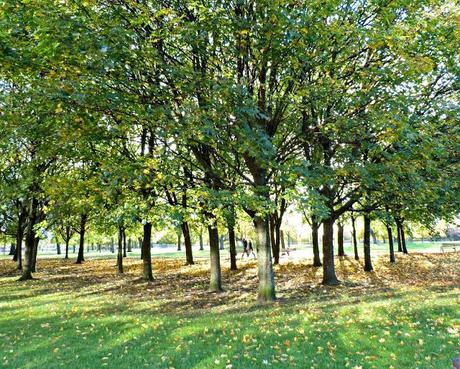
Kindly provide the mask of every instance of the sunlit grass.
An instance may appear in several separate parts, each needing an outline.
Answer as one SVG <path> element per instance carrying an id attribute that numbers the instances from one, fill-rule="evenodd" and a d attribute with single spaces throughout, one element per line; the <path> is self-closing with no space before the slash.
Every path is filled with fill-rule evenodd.
<path id="1" fill-rule="evenodd" d="M 234 275 L 225 269 L 224 278 L 226 293 L 219 295 L 210 295 L 205 291 L 207 270 L 205 263 L 192 267 L 185 267 L 179 262 L 165 261 L 154 264 L 156 281 L 150 286 L 137 278 L 139 265 L 137 261 L 128 265 L 128 275 L 119 278 L 111 268 L 113 261 L 96 260 L 80 267 L 61 261 L 41 261 L 42 269 L 38 280 L 22 283 L 16 282 L 15 277 L 0 278 L 0 363 L 3 368 L 177 368 L 401 368 L 449 368 L 451 359 L 460 355 L 460 297 L 458 256 L 451 254 L 426 260 L 424 256 L 403 259 L 394 277 L 389 274 L 387 263 L 375 261 L 380 271 L 369 276 L 356 269 L 355 261 L 347 261 L 337 267 L 344 285 L 337 288 L 319 287 L 317 274 L 301 273 L 307 266 L 302 264 L 284 265 L 277 269 L 278 290 L 281 300 L 272 306 L 259 306 L 255 304 L 254 282 L 244 283 L 255 274 L 254 263 L 241 264 L 242 269 Z M 402 282 L 415 266 L 425 272 L 413 276 L 420 281 L 417 285 L 407 286 Z M 349 276 L 345 281 L 342 268 L 348 268 Z M 74 275 L 68 276 L 69 268 L 76 268 Z M 433 280 L 433 288 L 426 276 L 427 272 Z M 10 267 L 12 263 L 2 265 L 2 271 Z M 440 262 L 449 273 L 439 269 Z M 59 272 L 64 272 L 67 277 L 61 278 Z M 389 286 L 387 279 L 395 283 Z"/>

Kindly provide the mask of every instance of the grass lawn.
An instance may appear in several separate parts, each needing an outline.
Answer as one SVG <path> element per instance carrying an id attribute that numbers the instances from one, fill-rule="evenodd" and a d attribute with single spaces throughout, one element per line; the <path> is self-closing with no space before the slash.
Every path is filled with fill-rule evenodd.
<path id="1" fill-rule="evenodd" d="M 279 301 L 271 306 L 258 306 L 255 301 L 257 274 L 254 261 L 239 261 L 239 271 L 223 270 L 225 293 L 207 294 L 207 261 L 201 260 L 194 266 L 183 266 L 183 260 L 163 259 L 154 261 L 155 282 L 149 285 L 139 279 L 141 264 L 137 258 L 126 258 L 126 275 L 117 277 L 113 259 L 93 259 L 80 266 L 61 259 L 42 259 L 38 261 L 37 280 L 24 283 L 17 282 L 13 263 L 8 260 L 0 260 L 0 367 L 5 368 L 173 368 L 398 368 L 449 368 L 452 358 L 460 356 L 460 253 L 398 255 L 398 265 L 390 265 L 383 256 L 374 259 L 375 273 L 364 273 L 360 263 L 348 258 L 337 259 L 338 276 L 344 282 L 338 287 L 332 288 L 320 286 L 321 270 L 311 267 L 308 260 L 286 261 L 275 268 Z"/>

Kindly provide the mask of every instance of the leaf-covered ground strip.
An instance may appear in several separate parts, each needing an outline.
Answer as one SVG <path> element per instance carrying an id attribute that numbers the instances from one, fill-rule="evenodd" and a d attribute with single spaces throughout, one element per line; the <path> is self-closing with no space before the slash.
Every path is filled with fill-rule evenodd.
<path id="1" fill-rule="evenodd" d="M 141 261 L 133 258 L 127 258 L 125 276 L 116 276 L 114 260 L 92 260 L 80 265 L 56 259 L 39 260 L 38 279 L 24 283 L 17 282 L 13 263 L 4 259 L 0 263 L 0 365 L 4 368 L 198 368 L 412 368 L 449 368 L 451 359 L 460 355 L 460 253 L 416 254 L 399 257 L 397 265 L 390 265 L 384 257 L 374 259 L 375 273 L 363 273 L 361 263 L 345 257 L 337 260 L 338 275 L 343 282 L 338 288 L 320 286 L 321 270 L 310 266 L 307 260 L 286 263 L 276 267 L 278 302 L 267 307 L 254 303 L 257 280 L 255 262 L 246 260 L 235 273 L 224 268 L 224 294 L 210 294 L 206 291 L 208 270 L 207 261 L 199 261 L 195 266 L 184 266 L 182 261 L 166 259 L 154 262 L 155 282 L 149 285 L 139 278 Z"/>

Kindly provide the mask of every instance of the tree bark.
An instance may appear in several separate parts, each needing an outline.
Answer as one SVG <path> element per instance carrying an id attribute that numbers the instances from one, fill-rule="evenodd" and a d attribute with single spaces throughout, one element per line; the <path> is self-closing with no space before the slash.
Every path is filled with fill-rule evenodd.
<path id="1" fill-rule="evenodd" d="M 36 264 L 38 249 L 39 241 L 40 241 L 39 237 L 35 237 L 33 248 L 32 264 L 32 268 L 31 268 L 33 273 L 36 272 Z"/>
<path id="2" fill-rule="evenodd" d="M 370 245 L 371 222 L 370 218 L 368 214 L 364 214 L 364 255 L 365 259 L 364 270 L 368 272 L 373 271 L 373 269 L 371 257 L 371 243 Z"/>
<path id="3" fill-rule="evenodd" d="M 200 230 L 199 239 L 200 246 L 199 250 L 202 251 L 204 250 L 203 233 L 203 232 L 204 231 Z"/>
<path id="4" fill-rule="evenodd" d="M 33 279 L 32 273 L 33 261 L 33 257 L 35 240 L 36 236 L 34 228 L 37 216 L 37 212 L 38 202 L 34 197 L 30 200 L 29 213 L 29 218 L 26 237 L 25 248 L 25 252 L 24 265 L 22 270 L 22 274 L 19 280 L 23 281 Z"/>
<path id="5" fill-rule="evenodd" d="M 371 237 L 372 237 L 373 241 L 374 244 L 378 244 L 378 240 L 376 235 L 374 231 L 373 231 L 371 227 L 370 233 Z"/>
<path id="6" fill-rule="evenodd" d="M 403 250 L 402 246 L 401 231 L 401 226 L 399 222 L 400 221 L 396 221 L 397 229 L 397 234 L 398 248 L 398 252 L 402 252 Z"/>
<path id="7" fill-rule="evenodd" d="M 405 234 L 404 227 L 403 223 L 401 221 L 401 236 L 402 246 L 402 250 L 404 254 L 408 254 L 408 250 L 407 250 Z"/>
<path id="8" fill-rule="evenodd" d="M 313 257 L 313 265 L 314 267 L 318 267 L 322 266 L 322 264 L 320 256 L 319 241 L 318 230 L 320 225 L 316 219 L 312 219 L 311 223 L 312 233 L 312 237 Z"/>
<path id="9" fill-rule="evenodd" d="M 57 251 L 57 255 L 61 255 L 61 249 L 60 244 L 58 241 L 56 244 Z"/>
<path id="10" fill-rule="evenodd" d="M 253 219 L 256 233 L 257 246 L 258 252 L 257 258 L 258 262 L 258 274 L 259 282 L 258 297 L 259 301 L 265 302 L 274 301 L 276 298 L 274 276 L 271 259 L 271 252 L 269 230 L 268 217 L 263 217 L 255 215 Z"/>
<path id="11" fill-rule="evenodd" d="M 11 256 L 14 256 L 16 253 L 16 247 L 14 243 L 11 243 L 10 248 L 9 254 L 7 255 Z"/>
<path id="12" fill-rule="evenodd" d="M 184 241 L 186 257 L 186 265 L 194 265 L 192 246 L 190 231 L 189 225 L 187 221 L 183 222 L 182 221 L 181 229 L 182 227 L 182 232 L 184 237 Z"/>
<path id="13" fill-rule="evenodd" d="M 356 220 L 354 216 L 351 217 L 352 225 L 352 235 L 354 252 L 354 256 L 355 260 L 359 260 L 358 246 L 356 228 L 356 223 L 355 225 Z"/>
<path id="14" fill-rule="evenodd" d="M 65 242 L 65 259 L 68 259 L 69 258 L 68 254 L 69 250 L 69 239 L 66 239 Z"/>
<path id="15" fill-rule="evenodd" d="M 394 245 L 393 240 L 392 229 L 390 225 L 388 223 L 386 226 L 388 236 L 389 244 L 390 262 L 393 263 L 397 260 L 395 260 Z"/>
<path id="16" fill-rule="evenodd" d="M 281 250 L 285 251 L 284 250 L 286 249 L 285 244 L 284 231 L 280 230 L 280 240 Z"/>
<path id="17" fill-rule="evenodd" d="M 273 214 L 269 218 L 270 238 L 272 248 L 273 258 L 273 265 L 275 265 L 279 264 L 280 254 L 279 244 L 277 244 L 276 239 L 276 221 Z"/>
<path id="18" fill-rule="evenodd" d="M 177 234 L 177 251 L 181 251 L 181 234 L 179 231 Z"/>
<path id="19" fill-rule="evenodd" d="M 237 270 L 236 257 L 237 252 L 236 251 L 236 244 L 234 226 L 232 225 L 228 225 L 229 242 L 230 260 L 230 269 L 233 270 Z"/>
<path id="20" fill-rule="evenodd" d="M 143 261 L 143 238 L 140 237 L 138 238 L 139 246 L 141 253 L 140 257 Z"/>
<path id="21" fill-rule="evenodd" d="M 143 261 L 143 279 L 147 281 L 153 281 L 152 265 L 151 258 L 151 240 L 152 224 L 148 222 L 143 225 L 143 237 L 141 253 Z"/>
<path id="22" fill-rule="evenodd" d="M 338 231 L 337 235 L 338 243 L 338 256 L 345 256 L 344 245 L 344 227 L 342 223 L 338 223 Z"/>
<path id="23" fill-rule="evenodd" d="M 128 253 L 132 252 L 132 239 L 130 238 L 129 237 L 128 242 L 127 251 Z"/>
<path id="24" fill-rule="evenodd" d="M 24 229 L 23 227 L 18 225 L 18 228 L 16 236 L 16 250 L 15 257 L 13 257 L 13 261 L 17 261 L 17 267 L 18 271 L 23 269 L 22 260 L 22 247 L 24 235 Z"/>
<path id="25" fill-rule="evenodd" d="M 219 239 L 218 230 L 216 226 L 208 226 L 209 239 L 210 247 L 210 264 L 211 262 L 210 271 L 210 279 L 209 292 L 221 292 L 222 288 L 221 271 L 220 260 Z"/>
<path id="26" fill-rule="evenodd" d="M 122 274 L 124 273 L 123 266 L 123 238 L 124 231 L 122 226 L 118 227 L 118 245 L 117 264 L 117 270 L 118 274 Z"/>
<path id="27" fill-rule="evenodd" d="M 86 214 L 82 214 L 80 219 L 80 223 L 79 234 L 80 234 L 79 249 L 76 264 L 81 264 L 84 260 L 84 244 L 86 228 L 87 216 Z"/>
<path id="28" fill-rule="evenodd" d="M 125 230 L 124 228 L 122 233 L 123 249 L 123 257 L 127 257 L 127 243 Z"/>
<path id="29" fill-rule="evenodd" d="M 331 217 L 323 220 L 322 225 L 323 223 L 323 279 L 322 283 L 325 285 L 337 285 L 340 283 L 336 275 L 334 261 L 333 233 L 333 229 L 334 221 Z"/>

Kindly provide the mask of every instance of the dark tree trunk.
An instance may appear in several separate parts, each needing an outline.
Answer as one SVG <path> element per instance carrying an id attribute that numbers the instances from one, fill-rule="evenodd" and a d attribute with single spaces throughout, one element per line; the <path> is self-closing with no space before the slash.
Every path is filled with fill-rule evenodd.
<path id="1" fill-rule="evenodd" d="M 401 223 L 401 229 L 400 227 L 401 234 L 402 250 L 404 254 L 408 254 L 408 251 L 406 245 L 406 241 L 404 227 L 402 221 Z"/>
<path id="2" fill-rule="evenodd" d="M 236 244 L 234 226 L 230 224 L 229 226 L 228 224 L 229 243 L 230 261 L 230 269 L 233 270 L 237 270 L 236 257 L 237 252 L 236 251 Z"/>
<path id="3" fill-rule="evenodd" d="M 316 219 L 312 219 L 311 223 L 312 233 L 312 237 L 313 257 L 313 265 L 314 267 L 318 267 L 322 266 L 320 255 L 319 241 L 318 230 L 320 225 Z"/>
<path id="4" fill-rule="evenodd" d="M 386 227 L 388 236 L 389 244 L 390 262 L 393 263 L 396 261 L 395 258 L 394 246 L 393 241 L 392 229 L 390 225 L 387 224 Z"/>
<path id="5" fill-rule="evenodd" d="M 14 256 L 16 253 L 16 247 L 14 243 L 11 243 L 10 247 L 9 256 Z M 13 261 L 15 261 L 14 258 Z"/>
<path id="6" fill-rule="evenodd" d="M 256 215 L 253 219 L 256 233 L 257 245 L 258 253 L 257 257 L 258 263 L 258 272 L 259 284 L 258 297 L 259 301 L 265 302 L 274 301 L 276 298 L 274 276 L 271 259 L 271 253 L 268 217 L 261 217 Z"/>
<path id="7" fill-rule="evenodd" d="M 402 246 L 401 231 L 401 226 L 399 222 L 397 221 L 396 220 L 397 230 L 397 234 L 398 248 L 398 252 L 402 252 L 403 250 Z"/>
<path id="8" fill-rule="evenodd" d="M 354 216 L 351 217 L 352 225 L 352 236 L 354 252 L 354 256 L 355 260 L 359 260 L 358 246 L 356 230 L 356 220 Z"/>
<path id="9" fill-rule="evenodd" d="M 34 248 L 35 240 L 36 236 L 34 228 L 37 216 L 38 201 L 33 197 L 30 202 L 29 213 L 29 218 L 26 237 L 25 248 L 25 252 L 24 265 L 22 269 L 22 274 L 19 280 L 28 280 L 33 279 L 32 274 L 34 252 Z"/>
<path id="10" fill-rule="evenodd" d="M 111 238 L 110 249 L 111 253 L 115 253 L 114 239 L 113 237 Z"/>
<path id="11" fill-rule="evenodd" d="M 127 251 L 128 253 L 132 252 L 132 239 L 130 238 L 129 237 L 128 242 Z"/>
<path id="12" fill-rule="evenodd" d="M 117 263 L 117 270 L 118 274 L 122 274 L 124 273 L 123 266 L 123 236 L 124 232 L 123 227 L 119 227 L 118 230 L 118 244 Z"/>
<path id="13" fill-rule="evenodd" d="M 80 234 L 79 249 L 77 258 L 76 262 L 77 264 L 81 264 L 84 260 L 84 246 L 86 227 L 87 217 L 86 213 L 81 215 L 79 233 Z"/>
<path id="14" fill-rule="evenodd" d="M 16 238 L 16 252 L 14 257 L 13 258 L 14 261 L 17 261 L 17 267 L 18 271 L 23 269 L 22 260 L 22 246 L 24 235 L 24 230 L 22 226 L 18 227 Z"/>
<path id="15" fill-rule="evenodd" d="M 143 261 L 143 276 L 144 280 L 149 281 L 153 281 L 152 265 L 151 256 L 151 239 L 152 223 L 145 223 L 143 227 L 143 237 L 141 253 Z"/>
<path id="16" fill-rule="evenodd" d="M 68 259 L 69 257 L 68 252 L 69 254 L 69 239 L 66 239 L 65 242 L 65 259 Z"/>
<path id="17" fill-rule="evenodd" d="M 127 257 L 127 243 L 125 230 L 123 229 L 122 237 L 123 245 L 123 257 Z"/>
<path id="18" fill-rule="evenodd" d="M 61 255 L 61 249 L 60 244 L 58 241 L 56 244 L 57 251 L 57 255 Z"/>
<path id="19" fill-rule="evenodd" d="M 376 235 L 374 231 L 371 228 L 370 232 L 371 238 L 372 236 L 373 242 L 374 244 L 378 244 L 378 240 Z"/>
<path id="20" fill-rule="evenodd" d="M 342 223 L 338 223 L 338 231 L 337 235 L 338 247 L 338 256 L 345 256 L 344 245 L 344 227 Z"/>
<path id="21" fill-rule="evenodd" d="M 279 259 L 281 246 L 281 221 L 277 221 L 276 223 L 275 221 L 275 249 L 278 255 L 278 259 Z"/>
<path id="22" fill-rule="evenodd" d="M 284 233 L 281 229 L 280 232 L 280 238 L 281 250 L 285 251 L 286 247 L 285 246 L 285 242 Z"/>
<path id="23" fill-rule="evenodd" d="M 371 251 L 370 236 L 371 230 L 370 225 L 371 227 L 371 222 L 370 218 L 368 214 L 367 214 L 365 215 L 364 216 L 364 255 L 365 259 L 364 270 L 368 272 L 373 271 L 373 269 L 371 257 Z"/>
<path id="24" fill-rule="evenodd" d="M 219 238 L 218 231 L 217 227 L 208 226 L 209 239 L 210 247 L 210 264 L 211 262 L 210 271 L 210 281 L 209 290 L 212 292 L 218 292 L 222 291 L 221 270 L 220 261 Z"/>
<path id="25" fill-rule="evenodd" d="M 184 237 L 184 241 L 186 257 L 186 265 L 194 265 L 192 246 L 190 231 L 189 225 L 188 222 L 183 222 L 181 226 L 183 235 Z"/>
<path id="26" fill-rule="evenodd" d="M 204 250 L 203 233 L 202 230 L 200 230 L 199 239 L 200 246 L 199 250 L 202 251 Z"/>
<path id="27" fill-rule="evenodd" d="M 340 283 L 336 276 L 334 260 L 333 234 L 333 229 L 334 221 L 331 217 L 323 220 L 322 225 L 323 223 L 323 279 L 322 283 L 325 285 L 337 285 Z"/>
<path id="28" fill-rule="evenodd" d="M 33 273 L 36 272 L 36 263 L 38 251 L 38 247 L 40 239 L 37 237 L 35 237 L 33 249 L 32 266 L 32 271 Z"/>
<path id="29" fill-rule="evenodd" d="M 177 236 L 177 251 L 181 251 L 181 233 L 178 233 Z"/>

